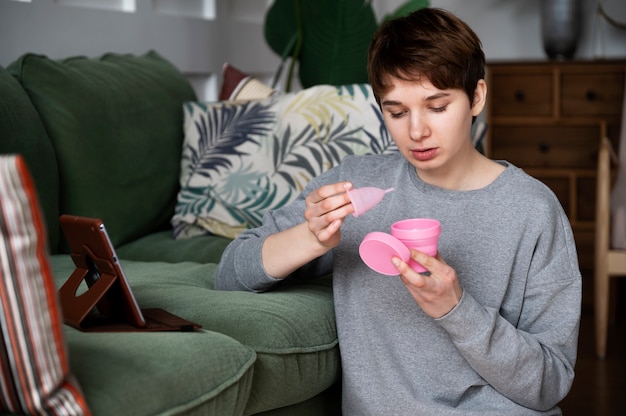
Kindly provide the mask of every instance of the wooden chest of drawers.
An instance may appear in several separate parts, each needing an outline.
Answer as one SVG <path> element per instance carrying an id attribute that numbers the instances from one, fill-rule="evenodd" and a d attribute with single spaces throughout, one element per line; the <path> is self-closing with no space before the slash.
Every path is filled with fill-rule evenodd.
<path id="1" fill-rule="evenodd" d="M 508 160 L 544 182 L 556 193 L 570 219 L 576 239 L 580 265 L 584 276 L 593 276 L 593 246 L 595 207 L 595 172 L 599 140 L 605 134 L 618 149 L 626 71 L 626 61 L 596 61 L 582 62 L 515 62 L 489 63 L 487 70 L 487 81 L 488 85 L 486 153 L 492 158 Z"/>

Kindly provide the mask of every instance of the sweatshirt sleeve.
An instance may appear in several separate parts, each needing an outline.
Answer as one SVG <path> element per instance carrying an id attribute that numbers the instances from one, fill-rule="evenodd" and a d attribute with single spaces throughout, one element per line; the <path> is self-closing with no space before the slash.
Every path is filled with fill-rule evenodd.
<path id="1" fill-rule="evenodd" d="M 261 250 L 264 240 L 271 233 L 269 225 L 264 227 L 245 231 L 228 245 L 221 258 L 216 272 L 215 285 L 215 290 L 237 290 L 241 291 L 262 292 L 268 290 L 281 281 L 270 276 L 265 271 L 262 264 L 261 254 Z"/>
<path id="2" fill-rule="evenodd" d="M 261 252 L 264 241 L 269 236 L 275 233 L 292 227 L 304 221 L 305 197 L 319 184 L 313 179 L 297 199 L 290 204 L 278 210 L 267 212 L 264 216 L 262 225 L 254 229 L 246 230 L 228 245 L 221 258 L 216 272 L 215 289 L 220 290 L 233 290 L 257 292 L 263 292 L 269 290 L 284 280 L 274 278 L 266 273 L 262 263 Z M 332 250 L 323 256 L 303 266 L 287 278 L 313 278 L 325 275 L 332 271 Z"/>
<path id="3" fill-rule="evenodd" d="M 453 310 L 437 320 L 450 335 L 457 348 L 477 373 L 502 394 L 521 405 L 538 410 L 549 410 L 567 395 L 573 382 L 579 329 L 582 286 L 580 275 L 575 258 L 576 254 L 572 241 L 549 255 L 550 261 L 535 275 L 529 278 L 520 317 L 517 323 L 508 322 L 496 309 L 481 305 L 470 293 L 464 292 L 461 300 Z"/>

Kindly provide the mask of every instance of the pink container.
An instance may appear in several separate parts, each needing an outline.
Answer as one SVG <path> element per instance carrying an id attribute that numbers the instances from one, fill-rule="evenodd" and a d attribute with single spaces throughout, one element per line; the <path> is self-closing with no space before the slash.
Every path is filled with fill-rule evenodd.
<path id="1" fill-rule="evenodd" d="M 391 259 L 395 256 L 408 263 L 411 268 L 417 272 L 421 273 L 427 270 L 410 258 L 410 247 L 435 257 L 438 249 L 438 241 L 441 230 L 441 226 L 438 220 L 423 218 L 416 218 L 397 222 L 391 225 L 391 235 L 381 232 L 372 232 L 365 236 L 359 248 L 359 253 L 363 261 L 372 269 L 382 274 L 389 275 L 399 275 L 398 271 L 391 263 Z"/>
<path id="2" fill-rule="evenodd" d="M 391 234 L 395 237 L 401 240 L 419 240 L 432 237 L 439 237 L 441 230 L 440 222 L 434 219 L 426 218 L 415 218 L 413 219 L 409 219 L 396 222 L 391 226 Z"/>
<path id="3" fill-rule="evenodd" d="M 417 218 L 400 221 L 391 225 L 391 234 L 399 240 L 408 248 L 412 248 L 425 253 L 431 256 L 436 256 L 438 248 L 438 241 L 441 230 L 440 222 L 436 220 L 427 218 Z M 421 273 L 427 270 L 412 259 L 409 259 L 408 265 L 414 270 Z"/>

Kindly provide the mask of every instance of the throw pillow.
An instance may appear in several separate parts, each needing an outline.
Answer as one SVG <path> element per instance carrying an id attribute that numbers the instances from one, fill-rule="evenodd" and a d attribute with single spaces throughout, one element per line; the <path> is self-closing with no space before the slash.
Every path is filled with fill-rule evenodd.
<path id="1" fill-rule="evenodd" d="M 52 272 L 47 257 L 45 227 L 33 181 L 21 156 L 3 155 L 0 159 L 0 256 L 0 320 L 2 335 L 0 339 L 0 410 L 16 413 L 62 415 L 81 415 L 90 414 L 80 389 L 70 372 L 61 319 Z"/>
<path id="2" fill-rule="evenodd" d="M 184 238 L 209 233 L 234 238 L 245 229 L 260 226 L 264 212 L 282 207 L 292 201 L 312 178 L 336 165 L 348 154 L 372 154 L 397 151 L 384 123 L 370 86 L 365 83 L 341 86 L 319 85 L 297 92 L 273 96 L 260 101 L 207 103 L 203 102 L 187 102 L 184 107 L 184 142 L 181 167 L 180 187 L 175 214 L 172 219 L 175 238 Z"/>
<path id="3" fill-rule="evenodd" d="M 244 73 L 230 64 L 226 62 L 223 66 L 222 73 L 223 82 L 219 97 L 219 101 L 240 101 L 261 99 L 266 98 L 274 94 L 275 90 L 254 77 Z"/>

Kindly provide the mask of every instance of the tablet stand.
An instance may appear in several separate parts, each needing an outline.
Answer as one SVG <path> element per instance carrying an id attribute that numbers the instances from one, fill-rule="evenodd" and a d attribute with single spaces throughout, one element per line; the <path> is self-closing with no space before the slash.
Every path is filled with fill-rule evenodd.
<path id="1" fill-rule="evenodd" d="M 85 277 L 89 274 L 89 269 L 77 267 L 68 279 L 58 291 L 63 315 L 66 324 L 83 330 L 88 326 L 83 324 L 90 313 L 95 313 L 95 309 L 98 302 L 101 301 L 115 282 L 117 278 L 114 272 L 110 274 L 109 270 L 114 271 L 113 267 L 105 261 L 96 259 L 94 261 L 99 270 L 106 270 L 107 272 L 101 273 L 98 279 L 83 293 L 77 296 L 76 294 L 80 285 L 85 281 Z M 78 256 L 71 255 L 73 258 Z"/>
<path id="2" fill-rule="evenodd" d="M 65 323 L 82 331 L 101 332 L 143 332 L 166 331 L 187 331 L 197 329 L 201 326 L 158 308 L 142 309 L 141 312 L 146 322 L 146 327 L 138 327 L 126 321 L 122 312 L 126 306 L 124 297 L 116 295 L 110 291 L 115 290 L 115 284 L 119 278 L 116 273 L 114 268 L 110 261 L 90 256 L 98 272 L 99 277 L 92 282 L 84 293 L 77 295 L 78 289 L 92 271 L 86 260 L 87 256 L 72 255 L 75 264 L 79 265 L 58 291 L 59 298 Z M 109 311 L 105 314 L 98 310 L 98 304 L 108 300 L 109 304 L 104 303 Z M 92 253 L 85 247 L 89 254 Z"/>

